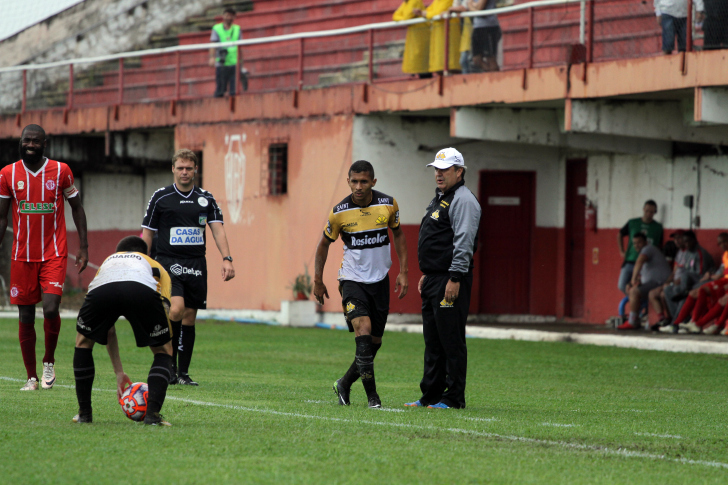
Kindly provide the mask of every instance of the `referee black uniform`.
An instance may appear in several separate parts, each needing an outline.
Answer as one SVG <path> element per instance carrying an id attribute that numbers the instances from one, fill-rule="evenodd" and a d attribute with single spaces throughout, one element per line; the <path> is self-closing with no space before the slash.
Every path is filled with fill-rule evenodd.
<path id="1" fill-rule="evenodd" d="M 420 387 L 423 394 L 418 403 L 423 406 L 441 403 L 454 408 L 464 408 L 467 365 L 467 351 L 465 337 L 465 327 L 470 303 L 472 284 L 473 257 L 477 244 L 477 235 L 481 212 L 479 201 L 461 180 L 442 193 L 438 188 L 435 196 L 429 204 L 420 226 L 418 244 L 418 259 L 420 269 L 424 276 L 421 289 L 423 329 L 425 343 L 424 372 Z M 460 283 L 458 297 L 451 302 L 445 300 L 445 289 L 449 280 Z M 464 167 L 461 154 L 453 149 L 444 149 L 454 151 L 460 158 L 456 167 Z"/>

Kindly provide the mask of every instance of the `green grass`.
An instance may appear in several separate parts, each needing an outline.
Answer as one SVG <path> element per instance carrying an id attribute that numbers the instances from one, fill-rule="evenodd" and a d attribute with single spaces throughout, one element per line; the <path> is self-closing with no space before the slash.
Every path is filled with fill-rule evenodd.
<path id="1" fill-rule="evenodd" d="M 115 381 L 105 348 L 97 345 L 93 425 L 71 424 L 77 405 L 72 387 L 73 322 L 64 321 L 57 356 L 58 386 L 49 391 L 19 393 L 24 373 L 17 338 L 17 320 L 0 322 L 0 481 L 7 483 L 545 483 L 725 483 L 728 476 L 727 436 L 728 394 L 727 363 L 724 357 L 561 344 L 469 339 L 468 406 L 465 410 L 404 409 L 401 404 L 419 397 L 423 344 L 421 335 L 387 333 L 375 367 L 382 405 L 393 412 L 367 409 L 363 389 L 358 382 L 352 390 L 352 407 L 338 407 L 331 386 L 353 360 L 354 340 L 347 332 L 200 322 L 191 375 L 202 384 L 197 388 L 170 387 L 163 411 L 173 428 L 146 427 L 125 419 L 113 393 Z M 136 349 L 128 324 L 118 324 L 122 360 L 133 381 L 145 380 L 152 358 L 148 349 Z M 42 324 L 38 322 L 38 356 L 42 357 Z"/>

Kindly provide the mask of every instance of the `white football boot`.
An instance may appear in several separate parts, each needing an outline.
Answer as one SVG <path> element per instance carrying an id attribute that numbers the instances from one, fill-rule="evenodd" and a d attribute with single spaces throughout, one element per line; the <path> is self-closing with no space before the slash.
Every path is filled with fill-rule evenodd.
<path id="1" fill-rule="evenodd" d="M 19 390 L 24 391 L 33 391 L 38 390 L 38 381 L 34 378 L 30 378 L 25 385 Z"/>
<path id="2" fill-rule="evenodd" d="M 41 380 L 41 384 L 43 389 L 51 389 L 55 382 L 56 378 L 54 368 L 54 363 L 43 363 L 43 371 Z"/>

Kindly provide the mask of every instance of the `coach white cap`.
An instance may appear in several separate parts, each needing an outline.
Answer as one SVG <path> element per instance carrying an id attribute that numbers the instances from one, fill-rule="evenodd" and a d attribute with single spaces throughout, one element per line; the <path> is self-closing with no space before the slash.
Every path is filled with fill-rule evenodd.
<path id="1" fill-rule="evenodd" d="M 435 161 L 427 165 L 429 167 L 434 167 L 438 169 L 447 169 L 452 166 L 465 168 L 463 156 L 458 150 L 451 148 L 445 148 L 439 151 L 435 157 Z"/>

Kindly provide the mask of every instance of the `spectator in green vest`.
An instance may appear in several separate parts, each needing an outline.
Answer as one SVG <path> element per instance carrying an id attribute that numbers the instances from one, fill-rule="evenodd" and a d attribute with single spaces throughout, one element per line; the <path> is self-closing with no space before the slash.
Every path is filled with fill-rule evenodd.
<path id="1" fill-rule="evenodd" d="M 653 218 L 657 212 L 657 203 L 653 200 L 647 200 L 643 207 L 643 216 L 639 218 L 630 219 L 621 229 L 618 235 L 618 248 L 623 261 L 618 284 L 619 289 L 626 294 L 626 286 L 631 280 L 634 267 L 638 257 L 638 253 L 633 245 L 633 239 L 634 235 L 640 233 L 646 235 L 646 242 L 660 249 L 662 248 L 663 240 L 663 226 Z M 628 236 L 628 245 L 625 251 L 623 238 Z"/>
<path id="2" fill-rule="evenodd" d="M 216 89 L 214 95 L 216 97 L 222 97 L 229 86 L 229 92 L 232 97 L 236 94 L 236 70 L 238 63 L 238 46 L 223 48 L 211 48 L 209 52 L 210 56 L 209 62 L 210 66 L 215 66 L 216 70 Z M 214 25 L 211 33 L 210 42 L 226 42 L 241 40 L 241 30 L 239 25 L 232 24 L 236 13 L 232 8 L 226 8 L 223 14 L 223 22 Z"/>

